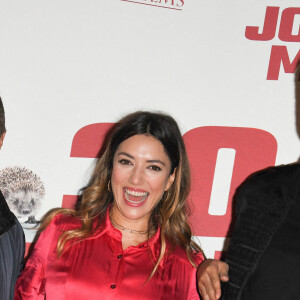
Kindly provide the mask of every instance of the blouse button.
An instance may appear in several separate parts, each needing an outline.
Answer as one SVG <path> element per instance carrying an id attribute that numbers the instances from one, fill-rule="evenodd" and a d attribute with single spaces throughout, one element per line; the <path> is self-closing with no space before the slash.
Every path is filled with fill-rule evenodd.
<path id="1" fill-rule="evenodd" d="M 116 287 L 115 283 L 114 285 L 113 283 L 111 286 L 111 289 L 115 289 Z"/>
<path id="2" fill-rule="evenodd" d="M 117 258 L 117 259 L 121 259 L 122 257 L 122 255 L 118 255 Z"/>

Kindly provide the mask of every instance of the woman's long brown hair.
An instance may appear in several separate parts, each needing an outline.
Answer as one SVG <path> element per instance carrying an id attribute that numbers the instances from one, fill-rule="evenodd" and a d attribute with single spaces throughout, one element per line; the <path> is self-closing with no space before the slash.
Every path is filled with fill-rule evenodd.
<path id="1" fill-rule="evenodd" d="M 160 227 L 161 233 L 160 237 L 161 243 L 159 258 L 154 263 L 154 267 L 150 275 L 149 280 L 153 276 L 157 269 L 159 264 L 166 254 L 166 246 L 168 241 L 173 249 L 177 246 L 184 248 L 191 264 L 196 267 L 193 257 L 194 252 L 203 253 L 201 249 L 192 239 L 192 232 L 188 222 L 189 208 L 187 203 L 187 199 L 190 191 L 190 171 L 188 159 L 182 137 L 177 124 L 173 118 L 167 115 L 159 113 L 145 112 L 141 111 L 129 115 L 122 119 L 115 127 L 103 155 L 98 161 L 89 185 L 83 192 L 79 207 L 75 210 L 67 209 L 59 209 L 50 214 L 45 220 L 42 227 L 47 226 L 54 216 L 61 213 L 72 215 L 81 221 L 81 227 L 77 229 L 65 231 L 60 235 L 57 246 L 58 257 L 62 254 L 66 247 L 67 242 L 69 246 L 91 236 L 102 223 L 109 207 L 113 202 L 113 195 L 108 188 L 113 166 L 113 158 L 117 148 L 121 142 L 132 136 L 139 134 L 143 134 L 152 136 L 161 142 L 171 162 L 171 175 L 175 170 L 176 174 L 173 184 L 153 211 L 149 223 L 149 228 L 153 226 Z M 97 224 L 94 224 L 95 219 Z"/>

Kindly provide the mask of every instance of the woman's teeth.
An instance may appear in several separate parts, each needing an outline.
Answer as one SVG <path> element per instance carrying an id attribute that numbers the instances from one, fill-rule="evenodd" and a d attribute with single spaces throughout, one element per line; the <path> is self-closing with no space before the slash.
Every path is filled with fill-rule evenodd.
<path id="1" fill-rule="evenodd" d="M 143 196 L 147 195 L 147 192 L 140 192 L 126 189 L 125 188 L 125 192 L 130 195 L 140 197 L 138 196 Z"/>
<path id="2" fill-rule="evenodd" d="M 147 198 L 148 194 L 147 192 L 141 192 L 125 189 L 125 196 L 126 200 L 132 203 L 140 203 L 144 201 Z"/>

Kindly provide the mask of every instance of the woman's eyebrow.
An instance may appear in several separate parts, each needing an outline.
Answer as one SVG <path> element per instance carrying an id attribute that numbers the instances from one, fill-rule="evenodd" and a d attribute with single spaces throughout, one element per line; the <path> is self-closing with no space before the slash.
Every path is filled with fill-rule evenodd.
<path id="1" fill-rule="evenodd" d="M 147 160 L 147 163 L 157 163 L 161 164 L 165 166 L 165 163 L 163 161 L 159 160 Z"/>
<path id="2" fill-rule="evenodd" d="M 154 159 L 155 160 L 148 160 L 145 162 L 150 163 L 158 163 L 163 165 L 164 166 L 166 165 L 163 161 Z M 121 152 L 117 153 L 117 156 L 123 155 L 128 157 L 129 158 L 134 159 L 134 156 L 131 155 L 125 152 Z"/>
<path id="3" fill-rule="evenodd" d="M 132 159 L 133 159 L 135 158 L 131 155 L 125 152 L 124 152 L 117 153 L 118 156 L 123 155 L 128 157 Z"/>

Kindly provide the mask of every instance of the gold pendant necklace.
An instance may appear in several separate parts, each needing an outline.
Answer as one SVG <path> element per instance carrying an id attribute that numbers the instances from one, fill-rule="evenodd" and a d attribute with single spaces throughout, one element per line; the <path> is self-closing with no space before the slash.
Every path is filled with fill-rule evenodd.
<path id="1" fill-rule="evenodd" d="M 141 234 L 146 234 L 150 231 L 149 230 L 141 231 L 134 230 L 126 228 L 123 226 L 117 223 L 111 218 L 110 217 L 111 222 L 113 225 L 115 227 L 123 231 L 130 232 L 128 233 Z"/>

